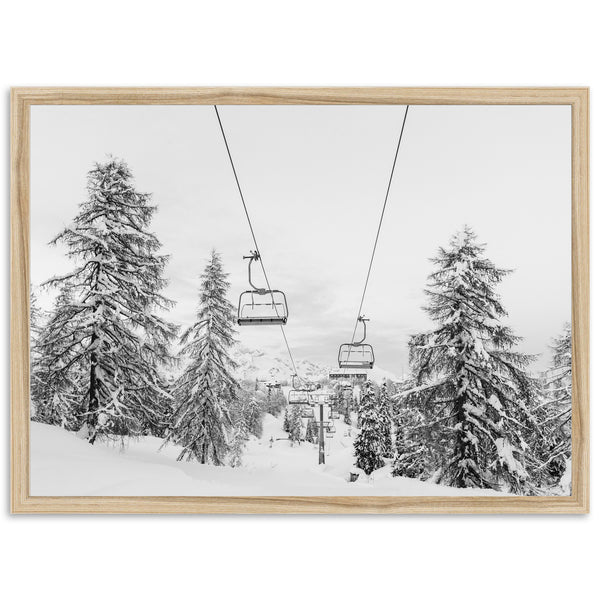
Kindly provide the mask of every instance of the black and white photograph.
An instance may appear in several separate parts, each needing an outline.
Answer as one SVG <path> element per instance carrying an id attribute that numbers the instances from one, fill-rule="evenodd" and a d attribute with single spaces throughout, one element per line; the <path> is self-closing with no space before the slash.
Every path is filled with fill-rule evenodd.
<path id="1" fill-rule="evenodd" d="M 43 105 L 31 107 L 30 223 L 30 492 L 38 496 L 571 496 L 571 108 L 565 105 L 224 105 Z"/>

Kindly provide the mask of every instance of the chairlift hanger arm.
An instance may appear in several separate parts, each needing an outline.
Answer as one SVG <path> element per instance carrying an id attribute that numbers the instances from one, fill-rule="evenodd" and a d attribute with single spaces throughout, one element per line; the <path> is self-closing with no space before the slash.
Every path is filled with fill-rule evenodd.
<path id="1" fill-rule="evenodd" d="M 257 261 L 261 260 L 260 255 L 258 251 L 250 251 L 250 255 L 242 257 L 244 260 L 248 260 L 248 278 L 249 284 L 251 288 L 261 294 L 266 294 L 268 290 L 264 288 L 260 288 L 255 286 L 252 281 L 251 274 L 251 266 L 253 261 Z"/>
<path id="2" fill-rule="evenodd" d="M 366 322 L 370 320 L 368 319 L 363 316 L 359 316 L 357 320 L 358 322 L 362 322 L 363 326 L 363 336 L 361 340 L 356 342 L 352 342 L 352 345 L 356 345 L 357 346 L 362 344 L 366 341 L 367 331 Z"/>

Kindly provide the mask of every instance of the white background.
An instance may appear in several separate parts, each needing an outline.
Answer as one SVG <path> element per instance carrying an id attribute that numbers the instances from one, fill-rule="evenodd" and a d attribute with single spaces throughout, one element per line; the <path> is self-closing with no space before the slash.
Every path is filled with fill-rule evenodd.
<path id="1" fill-rule="evenodd" d="M 8 87 L 12 85 L 477 85 L 587 85 L 592 87 L 592 115 L 596 114 L 599 85 L 597 19 L 594 2 L 571 1 L 441 2 L 311 2 L 150 2 L 67 2 L 56 0 L 49 2 L 13 2 L 3 7 L 0 55 L 3 90 L 3 174 L 6 194 L 2 271 L 5 280 L 2 377 L 6 400 L 3 450 L 6 488 L 1 526 L 2 551 L 0 587 L 5 598 L 277 598 L 363 598 L 450 599 L 593 598 L 598 592 L 597 555 L 600 517 L 593 499 L 591 516 L 436 516 L 282 517 L 8 516 L 8 182 Z M 592 372 L 599 327 L 592 321 Z M 592 208 L 592 238 L 597 228 L 596 213 Z M 597 244 L 592 243 L 592 265 L 596 264 Z M 592 459 L 592 479 L 598 473 Z M 598 431 L 593 417 L 592 438 Z"/>

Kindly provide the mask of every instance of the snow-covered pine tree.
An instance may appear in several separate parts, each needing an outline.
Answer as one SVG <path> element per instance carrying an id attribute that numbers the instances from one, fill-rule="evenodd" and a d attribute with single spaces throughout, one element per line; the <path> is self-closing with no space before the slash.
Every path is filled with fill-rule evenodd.
<path id="1" fill-rule="evenodd" d="M 259 401 L 258 394 L 261 392 L 257 392 L 249 398 L 245 408 L 244 415 L 246 426 L 248 433 L 259 438 L 262 436 L 263 426 L 263 416 L 264 412 L 263 407 L 263 402 Z"/>
<path id="2" fill-rule="evenodd" d="M 561 333 L 552 340 L 552 367 L 545 373 L 543 391 L 543 399 L 537 411 L 542 433 L 542 440 L 541 457 L 548 480 L 548 485 L 557 485 L 566 473 L 570 480 L 572 412 L 572 345 L 571 324 L 566 322 Z M 570 482 L 565 481 L 563 487 L 567 490 L 570 486 Z"/>
<path id="3" fill-rule="evenodd" d="M 301 415 L 301 410 L 298 405 L 294 405 L 289 412 L 289 437 L 291 444 L 298 443 L 302 440 L 303 435 L 303 427 Z"/>
<path id="4" fill-rule="evenodd" d="M 318 426 L 314 416 L 308 418 L 306 426 L 305 439 L 307 442 L 314 443 L 318 443 L 319 433 L 319 426 Z"/>
<path id="5" fill-rule="evenodd" d="M 37 342 L 42 329 L 42 312 L 38 304 L 36 294 L 31 286 L 30 293 L 30 362 L 31 366 L 30 379 L 30 415 L 33 420 L 41 420 L 36 417 L 36 413 L 38 408 L 36 394 L 36 378 L 33 369 L 33 364 L 36 358 L 37 352 Z"/>
<path id="6" fill-rule="evenodd" d="M 384 417 L 381 415 L 379 403 L 375 396 L 372 383 L 369 379 L 365 384 L 360 406 L 360 431 L 354 442 L 354 452 L 356 459 L 356 466 L 361 469 L 369 476 L 373 471 L 384 466 L 384 424 L 383 426 Z"/>
<path id="7" fill-rule="evenodd" d="M 280 388 L 276 388 L 273 399 L 273 405 L 275 409 L 275 413 L 273 413 L 276 417 L 280 415 L 287 405 L 287 401 L 285 396 L 283 392 Z"/>
<path id="8" fill-rule="evenodd" d="M 219 254 L 213 249 L 201 278 L 199 306 L 195 323 L 181 335 L 181 357 L 188 359 L 188 363 L 174 387 L 176 405 L 168 440 L 183 447 L 178 459 L 196 460 L 202 463 L 223 464 L 228 450 L 227 433 L 231 426 L 229 406 L 235 401 L 238 385 L 231 374 L 236 365 L 228 354 L 234 343 L 234 308 L 227 298 L 229 284 Z"/>
<path id="9" fill-rule="evenodd" d="M 330 400 L 332 410 L 342 413 L 344 409 L 344 405 L 343 390 L 342 386 L 337 382 L 334 387 L 333 393 Z"/>
<path id="10" fill-rule="evenodd" d="M 53 278 L 46 284 L 63 288 L 71 299 L 61 307 L 59 316 L 50 335 L 60 340 L 60 328 L 68 324 L 69 330 L 64 336 L 75 334 L 67 349 L 74 357 L 63 365 L 63 378 L 72 379 L 72 372 L 86 371 L 88 377 L 84 394 L 86 405 L 86 429 L 88 441 L 92 444 L 99 436 L 111 433 L 136 434 L 161 418 L 166 395 L 159 371 L 169 360 L 168 345 L 174 334 L 174 327 L 158 316 L 155 311 L 169 308 L 172 303 L 159 293 L 166 283 L 162 273 L 169 257 L 157 254 L 161 246 L 155 235 L 148 230 L 156 207 L 150 204 L 150 195 L 135 191 L 131 172 L 125 162 L 112 159 L 103 164 L 98 164 L 88 173 L 87 186 L 88 198 L 80 204 L 79 211 L 73 222 L 52 241 L 66 244 L 68 256 L 77 262 L 76 268 L 65 276 Z M 51 363 L 60 357 L 47 353 L 44 359 Z M 45 352 L 57 347 L 64 350 L 61 344 L 46 346 Z"/>
<path id="11" fill-rule="evenodd" d="M 352 409 L 352 396 L 350 390 L 343 390 L 343 420 L 344 424 L 348 425 L 352 425 L 352 419 L 351 415 Z"/>
<path id="12" fill-rule="evenodd" d="M 287 403 L 283 394 L 282 390 L 278 387 L 274 388 L 272 386 L 268 386 L 267 397 L 265 411 L 266 412 L 276 417 L 278 417 L 285 408 Z"/>
<path id="13" fill-rule="evenodd" d="M 432 454 L 431 448 L 427 443 L 423 430 L 426 424 L 425 417 L 416 406 L 407 405 L 397 408 L 395 423 L 396 423 L 395 451 L 394 455 L 392 475 L 417 478 L 424 480 L 430 477 L 435 466 Z"/>
<path id="14" fill-rule="evenodd" d="M 446 466 L 441 478 L 444 483 L 459 487 L 502 488 L 518 493 L 528 493 L 527 438 L 536 427 L 529 411 L 536 384 L 526 370 L 533 358 L 513 350 L 520 339 L 499 320 L 507 314 L 495 290 L 496 286 L 510 272 L 498 268 L 484 256 L 484 245 L 478 243 L 472 230 L 466 227 L 452 238 L 448 249 L 440 248 L 433 262 L 438 269 L 430 275 L 427 293 L 429 303 L 425 310 L 437 326 L 433 331 L 413 336 L 410 342 L 410 360 L 416 380 L 417 388 L 403 394 L 407 399 L 418 398 L 419 408 L 426 418 L 426 427 L 421 429 L 438 449 L 445 445 L 439 441 L 449 437 L 448 455 L 437 460 Z"/>
<path id="15" fill-rule="evenodd" d="M 454 438 L 452 434 L 444 436 L 438 433 L 436 437 L 432 437 L 426 416 L 420 409 L 426 405 L 427 397 L 422 398 L 418 391 L 414 378 L 409 377 L 396 384 L 393 405 L 393 420 L 395 432 L 394 455 L 392 475 L 416 478 L 423 480 L 438 480 L 445 467 L 449 447 L 453 446 Z"/>
<path id="16" fill-rule="evenodd" d="M 382 418 L 381 431 L 383 450 L 383 456 L 390 459 L 394 453 L 392 437 L 391 401 L 389 396 L 387 383 L 384 381 L 381 386 L 378 393 L 377 400 L 379 407 L 379 411 Z"/>
<path id="17" fill-rule="evenodd" d="M 290 431 L 290 415 L 291 409 L 290 407 L 286 407 L 284 414 L 283 423 L 282 427 L 283 431 L 289 433 Z"/>
<path id="18" fill-rule="evenodd" d="M 42 328 L 43 313 L 39 306 L 37 296 L 32 287 L 30 293 L 30 343 L 31 347 L 34 347 L 36 342 L 43 327 Z"/>
<path id="19" fill-rule="evenodd" d="M 73 301 L 69 287 L 63 287 L 58 294 L 45 326 L 39 331 L 32 350 L 31 375 L 31 394 L 34 407 L 33 420 L 53 425 L 57 425 L 69 430 L 78 430 L 85 420 L 86 403 L 85 398 L 89 373 L 78 359 L 83 334 L 77 330 L 76 323 L 71 318 Z"/>
<path id="20" fill-rule="evenodd" d="M 244 451 L 249 437 L 249 434 L 246 421 L 241 414 L 240 416 L 233 425 L 231 438 L 229 441 L 229 465 L 232 467 L 242 467 Z"/>

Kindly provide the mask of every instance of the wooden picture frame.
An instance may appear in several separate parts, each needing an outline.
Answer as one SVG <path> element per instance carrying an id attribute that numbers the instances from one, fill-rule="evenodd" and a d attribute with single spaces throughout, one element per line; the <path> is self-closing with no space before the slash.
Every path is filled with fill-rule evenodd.
<path id="1" fill-rule="evenodd" d="M 584 513 L 589 511 L 589 90 L 584 88 L 188 88 L 14 88 L 11 92 L 11 509 L 13 513 L 418 513 Z M 275 104 L 520 105 L 570 105 L 572 120 L 572 316 L 573 346 L 572 495 L 553 497 L 499 497 L 485 496 L 453 497 L 326 496 L 276 497 L 35 497 L 29 492 L 29 290 L 30 108 L 35 105 L 112 105 Z"/>

